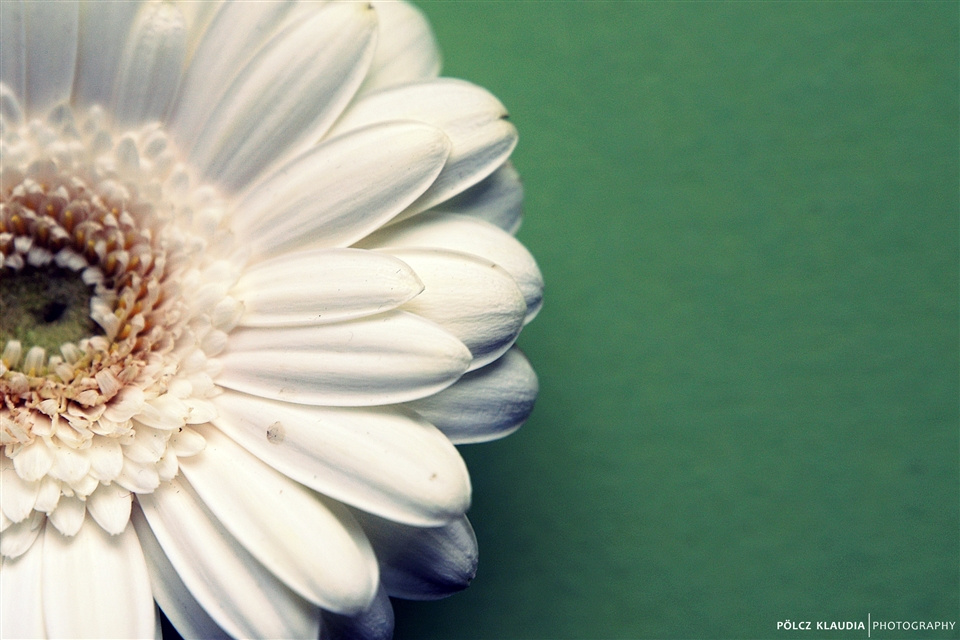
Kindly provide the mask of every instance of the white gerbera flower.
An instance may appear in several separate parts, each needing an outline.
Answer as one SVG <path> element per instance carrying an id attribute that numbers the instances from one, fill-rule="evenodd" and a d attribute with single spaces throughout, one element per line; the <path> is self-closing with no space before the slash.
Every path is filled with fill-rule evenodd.
<path id="1" fill-rule="evenodd" d="M 530 412 L 538 385 L 530 365 L 512 344 L 541 303 L 542 280 L 533 258 L 511 235 L 519 224 L 520 184 L 507 159 L 517 139 L 501 104 L 486 91 L 463 81 L 436 78 L 440 61 L 428 28 L 416 10 L 402 4 L 291 2 L 51 2 L 3 0 L 0 4 L 0 208 L 3 309 L 0 375 L 0 529 L 0 633 L 4 637 L 154 637 L 156 603 L 186 637 L 308 638 L 319 634 L 385 637 L 393 631 L 389 597 L 433 599 L 465 587 L 475 571 L 476 543 L 467 519 L 470 478 L 453 444 L 489 440 L 516 430 Z"/>

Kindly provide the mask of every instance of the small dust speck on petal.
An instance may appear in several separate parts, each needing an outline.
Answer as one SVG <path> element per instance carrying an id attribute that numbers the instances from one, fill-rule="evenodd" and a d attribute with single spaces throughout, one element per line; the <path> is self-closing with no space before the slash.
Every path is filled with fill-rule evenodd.
<path id="1" fill-rule="evenodd" d="M 274 444 L 278 444 L 282 443 L 285 437 L 285 430 L 281 422 L 277 421 L 272 424 L 266 431 L 266 437 L 268 441 Z"/>

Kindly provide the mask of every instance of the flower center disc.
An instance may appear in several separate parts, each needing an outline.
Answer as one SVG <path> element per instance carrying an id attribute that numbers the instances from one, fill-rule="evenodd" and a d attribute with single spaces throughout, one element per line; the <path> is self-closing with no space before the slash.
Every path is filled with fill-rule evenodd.
<path id="1" fill-rule="evenodd" d="M 234 263 L 223 257 L 230 234 L 218 234 L 225 202 L 215 188 L 196 184 L 164 132 L 154 125 L 131 131 L 114 131 L 99 106 L 76 116 L 68 106 L 55 107 L 43 120 L 23 121 L 19 105 L 3 103 L 5 120 L 0 127 L 0 378 L 0 467 L 6 483 L 12 472 L 36 491 L 28 501 L 35 513 L 28 522 L 36 524 L 45 513 L 64 535 L 73 536 L 83 519 L 70 516 L 89 508 L 104 530 L 116 535 L 126 526 L 132 494 L 150 493 L 177 474 L 180 458 L 201 451 L 204 438 L 186 426 L 210 421 L 217 414 L 209 399 L 216 393 L 214 357 L 242 312 L 242 305 L 226 294 L 236 277 Z"/>
<path id="2" fill-rule="evenodd" d="M 206 421 L 212 414 L 204 399 L 215 391 L 205 361 L 223 341 L 207 306 L 221 303 L 233 277 L 230 268 L 211 269 L 219 254 L 210 247 L 223 207 L 218 195 L 210 188 L 191 189 L 190 178 L 164 133 L 155 127 L 125 132 L 113 132 L 98 106 L 76 119 L 68 107 L 56 107 L 47 118 L 0 129 L 3 165 L 0 169 L 0 294 L 3 316 L 0 328 L 0 445 L 6 458 L 15 462 L 24 481 L 36 481 L 45 475 L 58 482 L 64 495 L 88 496 L 101 483 L 117 482 L 134 492 L 149 491 L 176 471 L 176 455 L 166 453 L 166 441 L 185 424 Z M 220 306 L 220 320 L 239 318 L 240 306 L 227 301 Z M 16 460 L 25 452 L 44 463 L 40 465 Z M 150 456 L 141 450 L 141 440 L 150 442 Z M 96 461 L 108 450 L 111 462 Z M 206 295 L 188 297 L 186 291 Z"/>
<path id="3" fill-rule="evenodd" d="M 0 345 L 16 339 L 27 349 L 36 346 L 43 348 L 48 352 L 57 353 L 61 345 L 68 342 L 76 342 L 98 333 L 99 328 L 90 316 L 91 287 L 84 283 L 79 273 L 61 268 L 48 266 L 39 268 L 28 267 L 18 271 L 6 267 L 0 274 L 0 307 L 3 313 L 3 321 L 0 325 Z"/>

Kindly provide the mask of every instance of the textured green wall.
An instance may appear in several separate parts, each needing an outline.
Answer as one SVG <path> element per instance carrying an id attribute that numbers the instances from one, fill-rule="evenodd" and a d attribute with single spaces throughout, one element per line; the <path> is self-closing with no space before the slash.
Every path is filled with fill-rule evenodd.
<path id="1" fill-rule="evenodd" d="M 519 340 L 541 375 L 542 394 L 532 419 L 519 433 L 501 442 L 464 448 L 475 481 L 472 515 L 481 545 L 481 569 L 471 589 L 444 602 L 398 605 L 398 638 L 688 638 L 865 637 L 862 632 L 778 633 L 776 621 L 960 620 L 958 593 L 960 476 L 958 461 L 958 4 L 954 2 L 419 2 L 433 22 L 446 58 L 445 72 L 486 86 L 505 102 L 522 137 L 515 159 L 527 186 L 527 219 L 519 236 L 537 256 L 547 279 L 546 308 Z M 954 632 L 873 632 L 871 637 L 960 637 Z"/>

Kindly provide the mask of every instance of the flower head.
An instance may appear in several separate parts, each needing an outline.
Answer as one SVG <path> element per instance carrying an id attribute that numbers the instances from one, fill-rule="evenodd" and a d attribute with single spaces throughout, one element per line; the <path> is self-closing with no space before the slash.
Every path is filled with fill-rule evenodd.
<path id="1" fill-rule="evenodd" d="M 470 477 L 454 445 L 498 438 L 519 427 L 532 409 L 537 378 L 513 342 L 541 305 L 542 281 L 532 256 L 511 236 L 519 224 L 521 187 L 508 159 L 517 138 L 501 104 L 485 90 L 463 81 L 438 78 L 439 56 L 422 16 L 406 4 L 290 2 L 5 2 L 0 3 L 0 257 L 3 320 L 0 326 L 0 634 L 4 637 L 153 637 L 155 601 L 185 637 L 315 637 L 321 633 L 385 638 L 393 631 L 389 597 L 436 599 L 466 586 L 475 571 L 476 542 L 465 514 L 470 502 Z"/>

